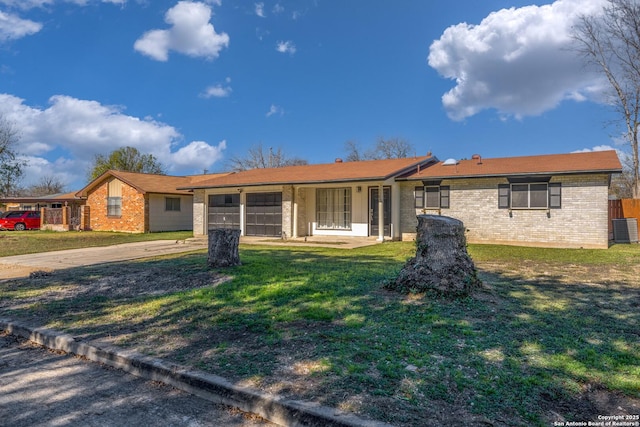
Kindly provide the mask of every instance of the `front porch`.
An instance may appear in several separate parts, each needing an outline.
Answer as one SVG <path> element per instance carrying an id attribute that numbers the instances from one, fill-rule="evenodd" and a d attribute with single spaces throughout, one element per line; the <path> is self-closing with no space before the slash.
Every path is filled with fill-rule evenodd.
<path id="1" fill-rule="evenodd" d="M 345 249 L 352 249 L 374 245 L 382 243 L 375 237 L 352 237 L 330 236 L 311 236 L 285 239 L 281 239 L 273 237 L 253 236 L 241 236 L 240 240 L 240 244 L 257 245 L 282 246 L 291 247 L 323 247 Z M 199 242 L 206 244 L 208 236 L 199 236 L 187 240 L 190 242 Z"/>

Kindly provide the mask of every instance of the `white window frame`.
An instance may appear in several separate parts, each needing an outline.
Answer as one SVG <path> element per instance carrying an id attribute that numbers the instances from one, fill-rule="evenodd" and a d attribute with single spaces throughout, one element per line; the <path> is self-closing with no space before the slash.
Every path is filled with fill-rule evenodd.
<path id="1" fill-rule="evenodd" d="M 317 229 L 324 230 L 352 230 L 352 203 L 351 188 L 346 187 L 340 188 L 316 188 L 316 215 Z"/>

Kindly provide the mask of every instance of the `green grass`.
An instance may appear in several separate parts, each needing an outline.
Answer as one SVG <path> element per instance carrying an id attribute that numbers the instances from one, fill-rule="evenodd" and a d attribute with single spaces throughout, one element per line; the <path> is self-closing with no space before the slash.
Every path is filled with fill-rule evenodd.
<path id="1" fill-rule="evenodd" d="M 241 266 L 227 270 L 234 279 L 216 286 L 200 286 L 152 295 L 134 292 L 129 296 L 81 292 L 70 296 L 64 292 L 76 289 L 89 290 L 118 270 L 123 284 L 130 283 L 138 272 L 155 272 L 157 278 L 173 276 L 181 283 L 208 274 L 205 252 L 127 263 L 114 268 L 94 267 L 56 273 L 48 278 L 0 283 L 0 315 L 33 322 L 89 339 L 108 337 L 116 343 L 255 386 L 297 398 L 312 400 L 398 425 L 465 425 L 482 416 L 499 425 L 549 425 L 552 412 L 571 420 L 596 419 L 598 409 L 584 404 L 589 389 L 603 391 L 615 398 L 640 399 L 640 312 L 639 245 L 619 245 L 601 251 L 540 249 L 471 245 L 469 250 L 487 287 L 470 298 L 459 300 L 435 299 L 420 295 L 400 295 L 383 290 L 383 285 L 394 277 L 415 248 L 410 243 L 387 243 L 359 249 L 241 246 Z M 156 278 L 153 286 L 163 286 Z"/>
<path id="2" fill-rule="evenodd" d="M 0 257 L 61 250 L 87 247 L 104 246 L 126 243 L 164 239 L 173 240 L 183 240 L 193 236 L 192 231 L 176 232 L 147 233 L 88 232 L 65 232 L 43 231 L 0 231 Z"/>

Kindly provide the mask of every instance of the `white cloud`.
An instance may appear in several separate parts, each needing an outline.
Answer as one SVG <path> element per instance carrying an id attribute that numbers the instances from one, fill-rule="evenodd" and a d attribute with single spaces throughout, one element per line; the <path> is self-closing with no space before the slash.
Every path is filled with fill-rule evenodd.
<path id="1" fill-rule="evenodd" d="M 264 9 L 264 3 L 260 2 L 262 3 L 255 3 L 255 14 L 260 17 L 262 18 L 266 18 L 265 12 Z"/>
<path id="2" fill-rule="evenodd" d="M 13 39 L 18 39 L 38 32 L 43 28 L 42 24 L 33 21 L 20 18 L 16 15 L 0 11 L 0 42 L 1 42 Z"/>
<path id="3" fill-rule="evenodd" d="M 295 44 L 291 41 L 278 41 L 276 45 L 276 50 L 281 53 L 288 53 L 292 55 L 296 53 L 296 48 Z"/>
<path id="4" fill-rule="evenodd" d="M 285 9 L 280 3 L 276 3 L 272 9 L 272 12 L 275 14 L 279 14 L 285 11 Z"/>
<path id="5" fill-rule="evenodd" d="M 228 97 L 231 93 L 233 89 L 229 86 L 223 86 L 220 84 L 208 87 L 200 96 L 204 98 L 208 98 L 217 97 L 217 98 Z"/>
<path id="6" fill-rule="evenodd" d="M 150 30 L 135 42 L 134 49 L 158 61 L 167 61 L 170 50 L 194 57 L 201 57 L 211 60 L 217 58 L 221 50 L 229 45 L 229 36 L 225 33 L 216 33 L 214 27 L 210 22 L 212 13 L 211 8 L 204 3 L 199 2 L 181 1 L 166 12 L 164 21 L 172 26 L 166 30 Z"/>
<path id="7" fill-rule="evenodd" d="M 222 140 L 216 147 L 202 141 L 194 141 L 171 154 L 171 163 L 179 168 L 185 168 L 199 170 L 208 169 L 214 163 L 223 158 L 223 152 L 226 148 L 226 141 Z"/>
<path id="8" fill-rule="evenodd" d="M 266 113 L 266 117 L 270 117 L 274 115 L 278 115 L 283 116 L 284 114 L 284 109 L 281 107 L 272 104 L 269 109 L 270 110 Z"/>
<path id="9" fill-rule="evenodd" d="M 20 153 L 32 163 L 30 167 L 32 172 L 36 174 L 38 165 L 46 165 L 49 161 L 44 157 L 55 152 L 60 153 L 58 163 L 64 162 L 75 167 L 66 169 L 76 174 L 83 181 L 85 172 L 96 154 L 106 154 L 123 146 L 132 146 L 144 153 L 154 154 L 172 173 L 191 173 L 207 168 L 220 159 L 227 144 L 223 141 L 217 145 L 211 145 L 201 141 L 194 141 L 180 148 L 183 137 L 173 126 L 149 119 L 144 119 L 124 114 L 122 107 L 101 105 L 98 101 L 83 100 L 61 95 L 51 97 L 47 108 L 32 107 L 25 104 L 24 100 L 9 94 L 0 94 L 0 113 L 20 131 Z M 51 173 L 53 169 L 42 166 L 42 170 Z"/>
<path id="10" fill-rule="evenodd" d="M 598 145 L 600 146 L 595 146 L 591 148 L 585 148 L 578 150 L 572 151 L 572 153 L 591 152 L 607 151 L 612 150 L 617 150 L 609 145 Z"/>
<path id="11" fill-rule="evenodd" d="M 495 109 L 502 115 L 519 117 L 540 114 L 555 107 L 564 100 L 582 101 L 591 98 L 597 98 L 606 85 L 598 74 L 586 72 L 580 58 L 571 51 L 571 29 L 581 14 L 595 14 L 601 11 L 605 0 L 557 0 L 553 4 L 505 9 L 489 14 L 478 26 L 462 23 L 447 28 L 438 40 L 431 44 L 428 64 L 445 77 L 456 81 L 456 86 L 441 97 L 448 116 L 455 120 L 462 120 L 486 109 Z"/>

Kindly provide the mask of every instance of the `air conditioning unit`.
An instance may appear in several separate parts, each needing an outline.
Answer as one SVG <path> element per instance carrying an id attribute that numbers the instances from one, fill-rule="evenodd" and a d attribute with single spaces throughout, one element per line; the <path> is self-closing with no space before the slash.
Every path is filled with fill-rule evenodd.
<path id="1" fill-rule="evenodd" d="M 626 218 L 622 219 L 612 219 L 613 223 L 614 241 L 617 243 L 638 243 L 638 227 L 636 218 Z"/>

